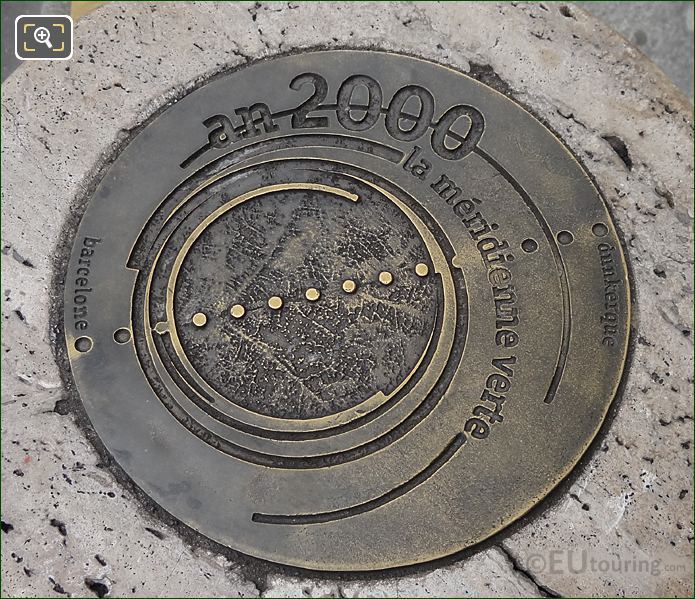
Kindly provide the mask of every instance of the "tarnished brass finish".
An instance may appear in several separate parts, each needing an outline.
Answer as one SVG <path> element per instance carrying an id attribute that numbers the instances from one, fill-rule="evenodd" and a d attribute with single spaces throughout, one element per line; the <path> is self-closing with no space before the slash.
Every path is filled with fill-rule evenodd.
<path id="1" fill-rule="evenodd" d="M 268 301 L 268 305 L 271 309 L 275 310 L 279 310 L 283 305 L 283 301 L 281 297 L 277 296 L 271 296 Z M 176 350 L 180 350 L 179 346 Z"/>
<path id="2" fill-rule="evenodd" d="M 245 309 L 242 305 L 238 304 L 236 304 L 231 308 L 230 312 L 233 317 L 239 319 L 237 318 L 242 318 L 245 314 L 246 313 Z"/>
<path id="3" fill-rule="evenodd" d="M 320 297 L 320 291 L 314 287 L 310 288 L 306 291 L 305 296 L 309 301 L 317 301 Z"/>
<path id="4" fill-rule="evenodd" d="M 429 267 L 424 263 L 418 263 L 415 267 L 415 271 L 418 276 L 423 277 L 427 276 L 429 273 Z"/>
<path id="5" fill-rule="evenodd" d="M 393 281 L 393 276 L 390 272 L 386 271 L 383 271 L 379 273 L 379 282 L 383 285 L 390 285 Z"/>
<path id="6" fill-rule="evenodd" d="M 197 312 L 199 313 L 194 314 L 192 318 L 192 321 L 195 326 L 200 327 L 204 327 L 207 322 L 207 316 L 203 313 L 201 312 Z"/>
<path id="7" fill-rule="evenodd" d="M 567 475 L 593 440 L 615 395 L 625 362 L 630 324 L 630 301 L 625 260 L 608 209 L 584 170 L 551 132 L 513 101 L 463 74 L 422 60 L 381 52 L 331 51 L 272 59 L 214 80 L 171 106 L 131 141 L 98 187 L 80 225 L 66 278 L 65 337 L 77 387 L 98 434 L 126 473 L 166 510 L 208 537 L 248 554 L 281 563 L 322 570 L 370 570 L 409 565 L 449 555 L 485 539 L 527 512 Z"/>

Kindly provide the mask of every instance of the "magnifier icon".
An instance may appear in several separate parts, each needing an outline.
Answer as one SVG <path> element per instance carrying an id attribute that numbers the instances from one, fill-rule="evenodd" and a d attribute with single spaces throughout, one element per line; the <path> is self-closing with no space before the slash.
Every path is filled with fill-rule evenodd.
<path id="1" fill-rule="evenodd" d="M 49 30 L 45 27 L 39 27 L 34 30 L 33 36 L 36 42 L 45 44 L 51 50 L 53 47 L 50 41 L 50 34 Z"/>

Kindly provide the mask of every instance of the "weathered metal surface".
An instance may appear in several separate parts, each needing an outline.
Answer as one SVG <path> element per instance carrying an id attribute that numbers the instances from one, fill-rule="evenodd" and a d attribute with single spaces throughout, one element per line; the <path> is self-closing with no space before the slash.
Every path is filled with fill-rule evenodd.
<path id="1" fill-rule="evenodd" d="M 214 80 L 173 105 L 142 130 L 117 159 L 97 189 L 80 225 L 66 278 L 65 335 L 76 384 L 98 434 L 123 469 L 161 506 L 208 537 L 248 554 L 286 564 L 325 570 L 373 570 L 417 563 L 452 554 L 495 533 L 539 502 L 575 465 L 595 435 L 616 392 L 626 358 L 631 306 L 625 261 L 608 210 L 585 172 L 552 133 L 514 102 L 466 75 L 422 60 L 379 52 L 333 51 L 273 59 Z"/>

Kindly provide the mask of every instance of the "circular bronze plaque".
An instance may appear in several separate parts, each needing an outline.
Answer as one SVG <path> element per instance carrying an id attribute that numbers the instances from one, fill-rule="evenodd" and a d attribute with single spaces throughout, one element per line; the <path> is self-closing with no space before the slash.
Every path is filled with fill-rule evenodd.
<path id="1" fill-rule="evenodd" d="M 66 278 L 65 333 L 73 374 L 87 411 L 101 439 L 125 472 L 162 507 L 206 536 L 245 553 L 280 563 L 321 570 L 372 570 L 413 564 L 449 555 L 486 538 L 524 514 L 566 476 L 595 437 L 618 387 L 627 352 L 631 307 L 625 260 L 606 206 L 587 174 L 552 133 L 511 99 L 456 71 L 419 59 L 372 51 L 331 51 L 272 59 L 214 80 L 171 106 L 140 132 L 115 161 L 97 189 L 80 224 Z"/>

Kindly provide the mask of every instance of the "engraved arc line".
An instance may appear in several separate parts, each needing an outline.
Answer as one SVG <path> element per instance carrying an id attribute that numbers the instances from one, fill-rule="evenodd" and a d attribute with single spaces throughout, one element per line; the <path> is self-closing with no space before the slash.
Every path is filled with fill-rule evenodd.
<path id="1" fill-rule="evenodd" d="M 307 183 L 303 184 L 285 184 L 260 188 L 238 197 L 230 202 L 236 202 L 236 205 L 254 197 L 275 191 L 280 188 L 285 189 L 291 188 L 304 189 L 310 188 L 329 192 L 353 201 L 357 202 L 359 198 L 354 194 L 345 191 L 341 189 L 314 183 Z M 170 334 L 170 338 L 176 336 L 175 323 L 171 317 L 166 322 L 158 323 L 158 332 L 166 331 Z M 210 403 L 214 403 L 214 398 L 206 397 L 204 393 L 200 393 L 201 390 L 197 383 L 195 376 L 191 375 L 193 379 L 193 390 Z M 149 318 L 149 314 L 148 301 L 146 300 L 147 305 L 145 310 L 147 323 L 146 332 L 147 339 L 151 340 L 151 328 Z M 154 266 L 147 279 L 146 292 L 146 298 L 150 298 L 150 287 L 154 270 Z M 170 278 L 167 284 L 167 294 L 173 294 L 175 285 L 172 282 Z M 155 265 L 162 251 L 161 247 L 155 259 Z M 173 230 L 167 237 L 164 243 L 164 246 L 173 233 Z M 180 372 L 176 368 L 178 376 L 185 379 Z M 167 351 L 167 355 L 171 358 L 171 354 Z M 185 381 L 190 385 L 192 381 Z M 230 209 L 234 206 L 230 206 L 226 209 Z M 217 395 L 212 389 L 213 395 Z M 226 399 L 219 396 L 217 397 L 221 399 Z M 182 364 L 186 369 L 186 364 Z"/>
<path id="2" fill-rule="evenodd" d="M 466 442 L 464 433 L 459 433 L 452 439 L 441 453 L 425 468 L 410 479 L 387 492 L 377 497 L 365 502 L 336 510 L 311 514 L 297 514 L 291 515 L 269 514 L 254 512 L 251 517 L 251 521 L 263 524 L 288 525 L 306 525 L 324 523 L 351 517 L 374 510 L 395 500 L 411 491 L 425 482 L 455 456 L 458 451 Z"/>
<path id="3" fill-rule="evenodd" d="M 209 141 L 201 146 L 179 164 L 179 168 L 185 169 L 197 159 L 208 151 L 213 149 L 213 145 Z M 297 109 L 293 108 L 269 114 L 271 119 L 279 119 L 294 115 Z M 399 116 L 399 120 L 415 122 L 420 121 L 420 116 L 412 114 L 401 109 Z M 338 108 L 338 104 L 324 104 L 316 107 L 311 112 L 334 111 Z M 461 143 L 465 142 L 465 137 L 454 131 L 449 130 L 446 135 Z M 364 104 L 350 103 L 349 110 L 362 111 L 367 111 L 370 107 Z M 247 128 L 244 123 L 233 128 L 234 133 L 238 133 L 243 131 Z M 251 122 L 255 125 L 263 124 L 263 116 L 252 118 Z M 428 124 L 428 128 L 433 130 L 438 126 L 438 121 L 433 120 Z M 381 106 L 379 111 L 380 115 L 384 115 L 388 113 L 388 106 Z"/>
<path id="4" fill-rule="evenodd" d="M 568 279 L 565 264 L 553 233 L 544 217 L 527 192 L 515 178 L 500 164 L 480 147 L 476 147 L 473 152 L 482 158 L 498 171 L 515 190 L 529 209 L 540 226 L 548 240 L 558 273 L 560 281 L 563 311 L 562 320 L 562 337 L 555 370 L 548 390 L 544 399 L 544 403 L 549 404 L 554 400 L 558 388 L 566 365 L 571 335 L 571 302 Z"/>
<path id="5" fill-rule="evenodd" d="M 426 408 L 424 414 L 420 414 L 421 410 L 421 405 L 402 422 L 392 429 L 372 440 L 352 448 L 333 454 L 327 454 L 305 457 L 278 456 L 264 453 L 235 444 L 207 429 L 194 419 L 196 425 L 193 429 L 183 424 L 181 419 L 185 417 L 192 418 L 178 403 L 173 397 L 168 401 L 163 401 L 164 405 L 184 427 L 220 452 L 242 460 L 267 467 L 293 469 L 310 469 L 323 468 L 345 463 L 373 453 L 384 448 L 407 433 L 432 411 L 441 398 L 441 394 Z M 144 318 L 145 322 L 144 332 L 148 343 L 154 342 L 151 331 L 149 317 L 145 308 Z M 410 420 L 415 420 L 414 424 L 405 431 L 397 430 Z M 162 374 L 158 367 L 155 363 L 155 369 Z M 136 344 L 136 352 L 141 353 Z"/>
<path id="6" fill-rule="evenodd" d="M 165 208 L 170 198 L 187 182 L 198 177 L 202 178 L 201 182 L 171 209 L 160 225 L 160 231 L 191 198 L 210 185 L 234 172 L 234 167 L 246 160 L 260 154 L 297 147 L 322 147 L 346 149 L 362 153 L 397 164 L 403 159 L 404 153 L 390 146 L 364 138 L 339 134 L 298 133 L 266 139 L 239 147 L 203 165 L 170 191 L 154 210 L 140 232 L 131 249 L 127 262 L 127 268 L 140 271 L 143 258 L 151 251 L 152 246 L 146 250 L 142 248 L 144 234 Z M 234 161 L 214 176 L 204 178 L 206 169 L 216 164 L 230 159 Z M 361 144 L 370 146 L 369 151 L 362 149 Z M 308 144 L 300 143 L 308 140 Z"/>
<path id="7" fill-rule="evenodd" d="M 207 397 L 204 389 L 198 388 L 194 381 L 188 381 L 177 364 L 179 359 L 175 352 L 167 346 L 162 337 L 153 338 L 157 351 L 166 354 L 171 361 L 172 373 L 162 362 L 163 366 L 182 391 L 198 408 L 223 424 L 249 434 L 275 440 L 286 441 L 299 441 L 312 440 L 336 435 L 348 430 L 352 430 L 357 422 L 364 424 L 372 421 L 374 417 L 379 416 L 400 391 L 409 381 L 403 383 L 389 395 L 384 397 L 380 391 L 375 396 L 376 400 L 386 399 L 384 403 L 357 419 L 344 424 L 309 432 L 287 431 L 274 431 L 257 427 L 231 417 L 224 412 L 216 412 L 209 405 L 215 402 L 213 398 Z M 426 357 L 425 352 L 416 367 L 417 371 Z M 441 314 L 437 307 L 436 317 L 439 322 Z M 427 352 L 431 351 L 432 337 L 428 345 Z M 192 389 L 186 390 L 184 385 L 189 385 Z M 203 396 L 204 402 L 198 398 Z M 364 404 L 358 404 L 357 409 Z"/>
<path id="8" fill-rule="evenodd" d="M 198 158 L 213 147 L 211 143 L 207 142 L 201 146 L 179 164 L 180 168 L 185 169 Z M 269 114 L 271 119 L 280 119 L 294 115 L 297 109 L 293 108 Z M 336 104 L 324 104 L 316 107 L 313 112 L 336 110 L 339 106 Z M 232 128 L 235 134 L 244 131 L 246 128 L 245 123 Z M 349 109 L 353 110 L 368 109 L 366 105 L 351 104 Z M 263 117 L 251 118 L 251 122 L 255 125 L 263 124 Z M 385 112 L 385 108 L 382 106 L 380 112 Z"/>

